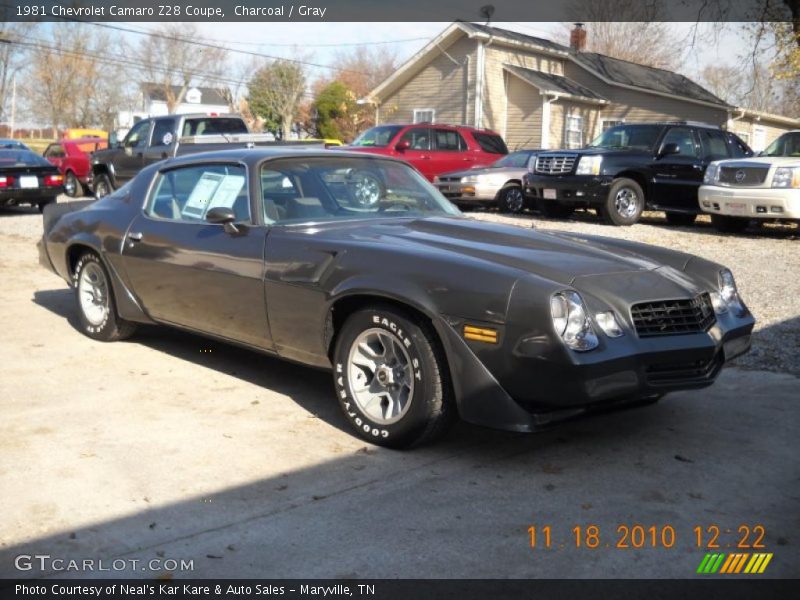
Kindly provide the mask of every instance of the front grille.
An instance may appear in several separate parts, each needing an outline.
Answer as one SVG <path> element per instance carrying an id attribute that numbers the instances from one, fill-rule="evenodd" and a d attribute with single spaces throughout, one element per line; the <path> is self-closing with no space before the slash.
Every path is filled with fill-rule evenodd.
<path id="1" fill-rule="evenodd" d="M 706 359 L 684 362 L 650 365 L 646 367 L 645 374 L 648 384 L 653 385 L 695 381 L 696 382 L 706 381 L 715 377 L 722 365 L 724 358 L 722 353 L 718 352 L 710 359 Z"/>
<path id="2" fill-rule="evenodd" d="M 704 293 L 693 299 L 663 301 L 642 303 L 634 305 L 631 310 L 634 325 L 639 337 L 648 337 L 696 333 L 708 330 L 715 322 L 714 310 L 708 293 Z"/>
<path id="3" fill-rule="evenodd" d="M 548 154 L 537 157 L 535 168 L 536 173 L 552 175 L 561 174 L 567 174 L 572 172 L 577 156 L 573 154 Z"/>
<path id="4" fill-rule="evenodd" d="M 763 184 L 768 174 L 769 168 L 755 167 L 739 167 L 731 166 L 729 167 L 721 167 L 719 175 L 719 183 L 734 185 L 751 186 Z"/>
<path id="5" fill-rule="evenodd" d="M 441 176 L 437 179 L 441 182 L 459 182 L 461 179 L 461 177 L 443 177 Z"/>

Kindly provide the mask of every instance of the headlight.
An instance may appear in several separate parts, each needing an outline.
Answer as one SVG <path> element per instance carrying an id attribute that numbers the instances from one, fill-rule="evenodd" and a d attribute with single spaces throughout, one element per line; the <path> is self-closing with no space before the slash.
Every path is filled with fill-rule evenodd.
<path id="1" fill-rule="evenodd" d="M 800 167 L 788 168 L 790 167 L 777 168 L 773 176 L 772 183 L 772 188 L 800 188 Z"/>
<path id="2" fill-rule="evenodd" d="M 463 183 L 476 184 L 480 182 L 480 176 L 478 175 L 470 175 L 461 178 L 460 182 Z"/>
<path id="3" fill-rule="evenodd" d="M 532 154 L 529 159 L 527 165 L 527 169 L 529 173 L 533 173 L 535 170 L 535 166 L 537 158 L 537 154 Z"/>
<path id="4" fill-rule="evenodd" d="M 703 183 L 707 185 L 712 185 L 718 183 L 719 164 L 715 162 L 711 162 L 707 168 L 705 173 Z"/>
<path id="5" fill-rule="evenodd" d="M 569 348 L 578 351 L 588 351 L 597 347 L 599 343 L 584 305 L 582 299 L 578 293 L 573 291 L 564 291 L 556 294 L 552 297 L 550 303 L 554 329 Z"/>
<path id="6" fill-rule="evenodd" d="M 579 160 L 576 170 L 576 175 L 599 175 L 602 161 L 602 156 L 582 156 Z"/>
<path id="7" fill-rule="evenodd" d="M 729 309 L 738 317 L 742 317 L 747 313 L 747 309 L 743 302 L 739 296 L 735 281 L 732 272 L 727 269 L 722 269 L 718 275 L 718 280 L 719 294 L 712 294 L 712 300 L 715 310 L 718 314 L 724 314 Z"/>

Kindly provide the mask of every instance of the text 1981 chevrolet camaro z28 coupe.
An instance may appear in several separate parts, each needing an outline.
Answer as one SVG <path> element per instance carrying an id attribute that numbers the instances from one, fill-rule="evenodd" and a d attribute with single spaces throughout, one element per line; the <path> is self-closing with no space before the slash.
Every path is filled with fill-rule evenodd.
<path id="1" fill-rule="evenodd" d="M 189 156 L 149 166 L 127 185 L 97 202 L 47 207 L 39 259 L 74 287 L 82 330 L 93 339 L 109 341 L 131 336 L 137 323 L 161 323 L 208 335 L 312 366 L 332 368 L 335 393 L 347 419 L 361 437 L 380 445 L 403 447 L 435 439 L 457 415 L 470 422 L 515 431 L 531 431 L 558 420 L 598 409 L 651 402 L 670 391 L 707 387 L 715 380 L 723 364 L 748 350 L 754 320 L 740 298 L 731 272 L 718 264 L 675 251 L 613 239 L 537 231 L 467 220 L 409 165 L 386 157 L 314 150 L 250 149 Z"/>

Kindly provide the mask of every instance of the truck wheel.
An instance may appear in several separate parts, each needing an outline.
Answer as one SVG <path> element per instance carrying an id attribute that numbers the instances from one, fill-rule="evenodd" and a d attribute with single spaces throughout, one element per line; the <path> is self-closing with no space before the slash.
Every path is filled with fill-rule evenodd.
<path id="1" fill-rule="evenodd" d="M 538 211 L 546 218 L 566 218 L 570 216 L 574 213 L 574 207 L 560 204 L 556 202 L 542 199 L 538 199 L 537 206 Z"/>
<path id="2" fill-rule="evenodd" d="M 417 319 L 393 307 L 377 305 L 354 313 L 347 319 L 337 337 L 334 353 L 334 383 L 338 400 L 347 419 L 361 438 L 375 444 L 396 449 L 430 442 L 442 435 L 455 418 L 455 412 L 446 360 L 432 329 Z"/>
<path id="3" fill-rule="evenodd" d="M 64 190 L 66 195 L 73 198 L 83 196 L 84 192 L 83 187 L 81 183 L 72 171 L 67 171 L 64 180 Z"/>
<path id="4" fill-rule="evenodd" d="M 99 199 L 112 193 L 113 189 L 109 176 L 104 173 L 97 175 L 94 179 L 94 192 L 95 198 Z"/>
<path id="5" fill-rule="evenodd" d="M 645 198 L 642 188 L 636 181 L 626 178 L 621 178 L 614 181 L 610 188 L 605 204 L 598 211 L 607 223 L 620 226 L 629 226 L 635 224 L 639 220 L 645 204 Z"/>
<path id="6" fill-rule="evenodd" d="M 136 324 L 122 319 L 117 316 L 112 286 L 105 268 L 97 255 L 91 252 L 86 252 L 79 258 L 74 270 L 73 280 L 78 308 L 81 331 L 90 338 L 101 341 L 115 341 L 125 339 L 131 336 L 136 328 Z"/>
<path id="7" fill-rule="evenodd" d="M 518 185 L 509 185 L 501 190 L 498 195 L 498 205 L 500 212 L 516 214 L 522 212 L 525 205 L 525 199 L 521 187 Z"/>
<path id="8" fill-rule="evenodd" d="M 726 233 L 739 233 L 744 231 L 749 225 L 749 219 L 716 214 L 712 214 L 711 217 L 712 226 L 717 230 Z"/>
<path id="9" fill-rule="evenodd" d="M 666 220 L 669 225 L 680 226 L 690 226 L 696 221 L 697 215 L 688 213 L 666 212 Z"/>

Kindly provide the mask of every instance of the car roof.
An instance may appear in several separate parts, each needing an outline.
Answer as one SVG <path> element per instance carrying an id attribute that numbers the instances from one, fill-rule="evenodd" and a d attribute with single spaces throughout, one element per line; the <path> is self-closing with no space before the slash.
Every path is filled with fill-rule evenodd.
<path id="1" fill-rule="evenodd" d="M 283 158 L 314 158 L 341 157 L 374 160 L 386 160 L 406 164 L 404 161 L 383 155 L 352 151 L 313 148 L 291 147 L 258 147 L 254 148 L 240 148 L 191 154 L 166 160 L 163 164 L 170 167 L 215 162 L 243 162 L 249 165 L 253 165 L 264 160 Z"/>

